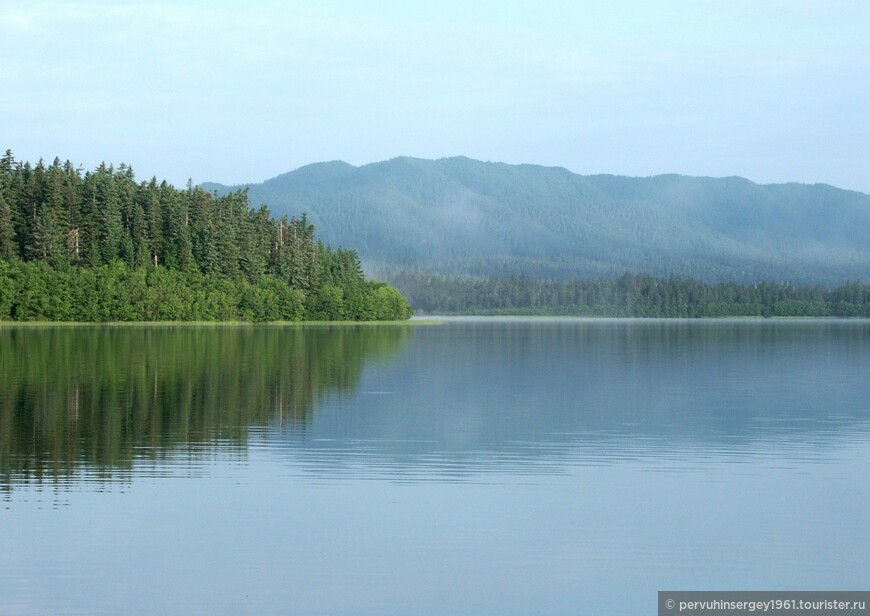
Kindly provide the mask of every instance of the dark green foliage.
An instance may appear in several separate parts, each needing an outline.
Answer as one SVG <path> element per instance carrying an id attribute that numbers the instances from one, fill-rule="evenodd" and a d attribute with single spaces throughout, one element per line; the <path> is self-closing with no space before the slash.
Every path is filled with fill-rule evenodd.
<path id="1" fill-rule="evenodd" d="M 305 217 L 273 220 L 267 208 L 250 209 L 245 191 L 218 197 L 190 184 L 182 191 L 156 179 L 136 184 L 131 167 L 122 164 L 118 169 L 104 164 L 83 175 L 68 162 L 62 165 L 57 158 L 49 168 L 41 160 L 35 167 L 15 161 L 9 150 L 0 162 L 0 320 L 107 321 L 197 320 L 281 321 L 308 318 L 330 319 L 406 319 L 411 308 L 377 283 L 365 281 L 356 252 L 329 248 L 314 240 L 314 225 Z"/>
<path id="2" fill-rule="evenodd" d="M 514 275 L 563 280 L 601 276 L 616 277 L 627 271 L 665 277 L 675 275 L 713 282 L 728 281 L 790 280 L 803 284 L 838 284 L 848 279 L 870 281 L 870 195 L 819 185 L 759 185 L 740 178 L 696 178 L 673 175 L 639 178 L 605 175 L 581 176 L 559 168 L 481 162 L 460 157 L 433 161 L 403 158 L 358 167 L 336 162 L 311 165 L 249 187 L 252 203 L 268 202 L 277 215 L 308 212 L 327 243 L 354 246 L 369 268 L 417 268 L 458 275 L 505 278 Z M 233 188 L 207 185 L 224 195 Z"/>
<path id="3" fill-rule="evenodd" d="M 0 259 L 9 261 L 17 257 L 17 246 L 15 240 L 15 233 L 13 225 L 12 208 L 10 207 L 3 194 L 2 187 L 0 187 Z"/>
<path id="4" fill-rule="evenodd" d="M 432 313 L 572 315 L 620 317 L 800 317 L 870 317 L 870 284 L 854 282 L 832 289 L 822 286 L 797 286 L 767 282 L 748 285 L 733 283 L 710 283 L 675 277 L 660 279 L 649 276 L 625 274 L 618 279 L 600 278 L 569 282 L 536 280 L 524 277 L 478 279 L 419 272 L 397 272 L 390 279 L 410 299 L 417 310 Z"/>

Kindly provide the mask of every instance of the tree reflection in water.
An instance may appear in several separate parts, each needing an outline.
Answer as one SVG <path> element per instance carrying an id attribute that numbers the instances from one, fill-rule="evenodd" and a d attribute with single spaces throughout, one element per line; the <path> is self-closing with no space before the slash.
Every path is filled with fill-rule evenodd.
<path id="1" fill-rule="evenodd" d="M 310 421 L 318 400 L 327 395 L 343 395 L 355 389 L 365 362 L 391 357 L 406 343 L 410 329 L 402 325 L 301 327 L 297 326 L 172 326 L 0 327 L 0 489 L 9 490 L 17 483 L 62 482 L 83 471 L 108 478 L 125 476 L 138 460 L 159 460 L 182 451 L 193 453 L 210 451 L 216 444 L 225 449 L 245 450 L 250 431 L 277 421 L 303 430 Z"/>

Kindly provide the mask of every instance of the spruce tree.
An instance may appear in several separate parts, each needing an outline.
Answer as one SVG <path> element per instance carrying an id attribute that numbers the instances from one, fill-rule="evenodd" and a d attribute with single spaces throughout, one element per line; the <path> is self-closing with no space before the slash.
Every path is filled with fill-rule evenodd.
<path id="1" fill-rule="evenodd" d="M 0 260 L 11 261 L 17 257 L 17 248 L 13 223 L 12 209 L 4 197 L 2 189 L 0 192 Z"/>
<path id="2" fill-rule="evenodd" d="M 98 216 L 98 225 L 99 231 L 98 235 L 103 263 L 110 263 L 120 257 L 120 250 L 123 233 L 120 198 L 116 179 L 114 175 L 114 170 L 111 166 L 106 167 L 104 163 L 98 168 L 96 188 L 96 200 Z"/>
<path id="3" fill-rule="evenodd" d="M 144 213 L 148 239 L 147 245 L 149 262 L 155 266 L 163 264 L 163 247 L 164 243 L 163 224 L 163 218 L 160 200 L 158 195 L 156 178 L 152 178 L 150 182 L 141 184 L 139 201 Z"/>
<path id="4" fill-rule="evenodd" d="M 64 206 L 66 213 L 67 237 L 66 235 L 67 258 L 70 263 L 77 264 L 81 261 L 82 247 L 80 231 L 81 219 L 81 177 L 79 171 L 75 169 L 70 161 L 66 161 L 63 166 L 63 184 Z"/>

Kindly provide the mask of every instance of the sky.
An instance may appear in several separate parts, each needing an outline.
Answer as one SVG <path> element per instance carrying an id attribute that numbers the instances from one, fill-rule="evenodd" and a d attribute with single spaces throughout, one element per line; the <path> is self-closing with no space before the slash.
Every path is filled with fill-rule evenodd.
<path id="1" fill-rule="evenodd" d="M 870 194 L 870 2 L 845 0 L 548 1 L 258 1 L 187 0 L 130 2 L 98 0 L 4 0 L 0 5 L 0 151 L 10 148 L 18 160 L 69 160 L 87 170 L 102 162 L 132 165 L 138 179 L 163 178 L 178 186 L 209 181 L 231 184 L 261 181 L 313 162 L 342 160 L 358 166 L 399 156 L 434 158 L 462 155 L 482 160 L 560 166 L 580 174 L 742 176 L 759 183 L 821 182 Z"/>

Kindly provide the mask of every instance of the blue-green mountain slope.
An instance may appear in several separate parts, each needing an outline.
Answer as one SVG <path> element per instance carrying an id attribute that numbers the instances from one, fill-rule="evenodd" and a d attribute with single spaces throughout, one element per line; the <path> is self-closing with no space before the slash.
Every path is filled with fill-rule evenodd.
<path id="1" fill-rule="evenodd" d="M 660 276 L 690 276 L 710 281 L 731 280 L 750 282 L 765 279 L 803 283 L 839 283 L 845 280 L 870 280 L 870 195 L 819 184 L 759 185 L 739 177 L 701 178 L 672 175 L 638 178 L 609 175 L 581 176 L 561 168 L 483 162 L 460 157 L 432 161 L 405 157 L 357 167 L 341 162 L 315 163 L 255 185 L 230 186 L 208 183 L 202 187 L 222 193 L 247 187 L 253 207 L 265 202 L 276 215 L 308 213 L 321 238 L 331 244 L 355 247 L 369 270 L 387 273 L 395 269 L 419 268 L 448 273 L 488 276 L 522 275 L 560 279 L 639 272 Z"/>

